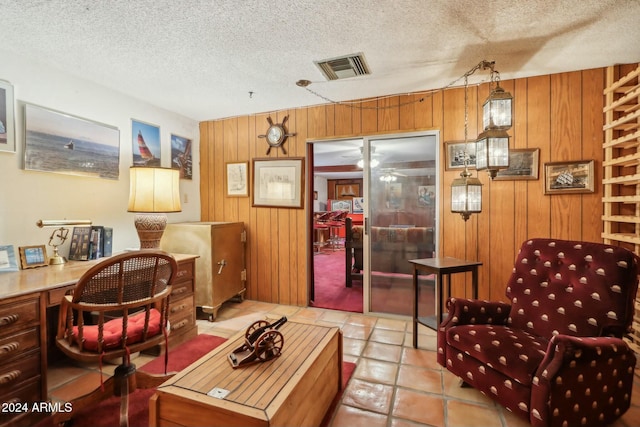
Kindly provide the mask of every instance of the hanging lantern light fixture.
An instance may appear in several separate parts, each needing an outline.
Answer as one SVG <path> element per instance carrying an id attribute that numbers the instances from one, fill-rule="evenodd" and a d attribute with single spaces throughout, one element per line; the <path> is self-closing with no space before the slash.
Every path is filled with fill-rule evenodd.
<path id="1" fill-rule="evenodd" d="M 460 214 L 465 222 L 468 220 L 471 214 L 476 213 L 480 213 L 482 209 L 482 184 L 478 178 L 472 176 L 468 169 L 469 153 L 464 152 L 464 169 L 459 178 L 454 179 L 451 185 L 451 212 Z M 478 68 L 474 68 L 464 76 L 464 88 L 465 92 L 464 105 L 465 122 L 464 123 L 464 141 L 466 146 L 468 135 L 468 98 L 467 94 L 468 80 L 468 76 L 474 72 Z"/>
<path id="2" fill-rule="evenodd" d="M 509 168 L 509 136 L 506 131 L 512 126 L 512 103 L 513 97 L 499 85 L 499 72 L 495 71 L 494 62 L 484 61 L 480 63 L 483 69 L 489 68 L 491 72 L 490 93 L 488 98 L 483 105 L 483 126 L 484 130 L 478 137 L 476 144 L 476 170 L 487 170 L 492 179 L 496 177 L 498 170 Z"/>

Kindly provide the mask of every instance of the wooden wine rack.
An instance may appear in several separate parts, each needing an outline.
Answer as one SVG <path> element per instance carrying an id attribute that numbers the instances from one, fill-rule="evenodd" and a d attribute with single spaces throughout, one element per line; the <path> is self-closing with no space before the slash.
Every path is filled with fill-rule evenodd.
<path id="1" fill-rule="evenodd" d="M 603 190 L 603 231 L 602 236 L 604 243 L 619 244 L 633 250 L 636 254 L 640 254 L 640 65 L 622 77 L 618 77 L 620 66 L 609 66 L 606 73 L 605 106 L 603 110 L 605 117 L 604 131 Z M 632 332 L 625 337 L 636 353 L 640 354 L 640 292 L 636 297 Z"/>

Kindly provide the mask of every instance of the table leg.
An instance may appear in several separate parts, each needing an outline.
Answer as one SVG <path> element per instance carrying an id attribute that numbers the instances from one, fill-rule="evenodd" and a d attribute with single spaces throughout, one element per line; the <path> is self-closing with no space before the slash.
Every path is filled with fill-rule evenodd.
<path id="1" fill-rule="evenodd" d="M 413 347 L 418 349 L 418 269 L 414 267 L 413 278 L 414 295 L 413 314 Z"/>
<path id="2" fill-rule="evenodd" d="M 473 268 L 472 273 L 472 291 L 473 299 L 478 299 L 478 270 L 477 266 Z"/>
<path id="3" fill-rule="evenodd" d="M 443 276 L 441 273 L 437 273 L 437 288 L 436 290 L 437 294 L 436 299 L 438 303 L 436 317 L 437 322 L 436 327 L 436 331 L 442 321 L 442 315 L 444 291 L 443 286 Z"/>

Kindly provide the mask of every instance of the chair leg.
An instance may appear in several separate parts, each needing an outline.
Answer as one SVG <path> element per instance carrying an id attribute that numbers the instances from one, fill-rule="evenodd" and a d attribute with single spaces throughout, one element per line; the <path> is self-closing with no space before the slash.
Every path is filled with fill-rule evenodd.
<path id="1" fill-rule="evenodd" d="M 129 425 L 128 415 L 129 395 L 129 386 L 130 380 L 134 377 L 130 376 L 126 376 L 120 380 L 120 386 L 119 393 L 121 398 L 120 405 L 120 427 L 128 427 Z"/>

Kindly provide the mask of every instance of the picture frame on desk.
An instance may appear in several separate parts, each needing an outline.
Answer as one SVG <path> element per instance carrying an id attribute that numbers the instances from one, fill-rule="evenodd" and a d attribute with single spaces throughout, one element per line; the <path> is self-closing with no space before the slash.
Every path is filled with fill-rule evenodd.
<path id="1" fill-rule="evenodd" d="M 19 247 L 20 263 L 22 269 L 27 269 L 40 267 L 47 266 L 48 262 L 47 253 L 45 245 L 34 245 L 32 246 L 25 246 Z"/>
<path id="2" fill-rule="evenodd" d="M 0 245 L 0 273 L 5 272 L 17 271 L 19 270 L 14 248 L 14 245 Z"/>

